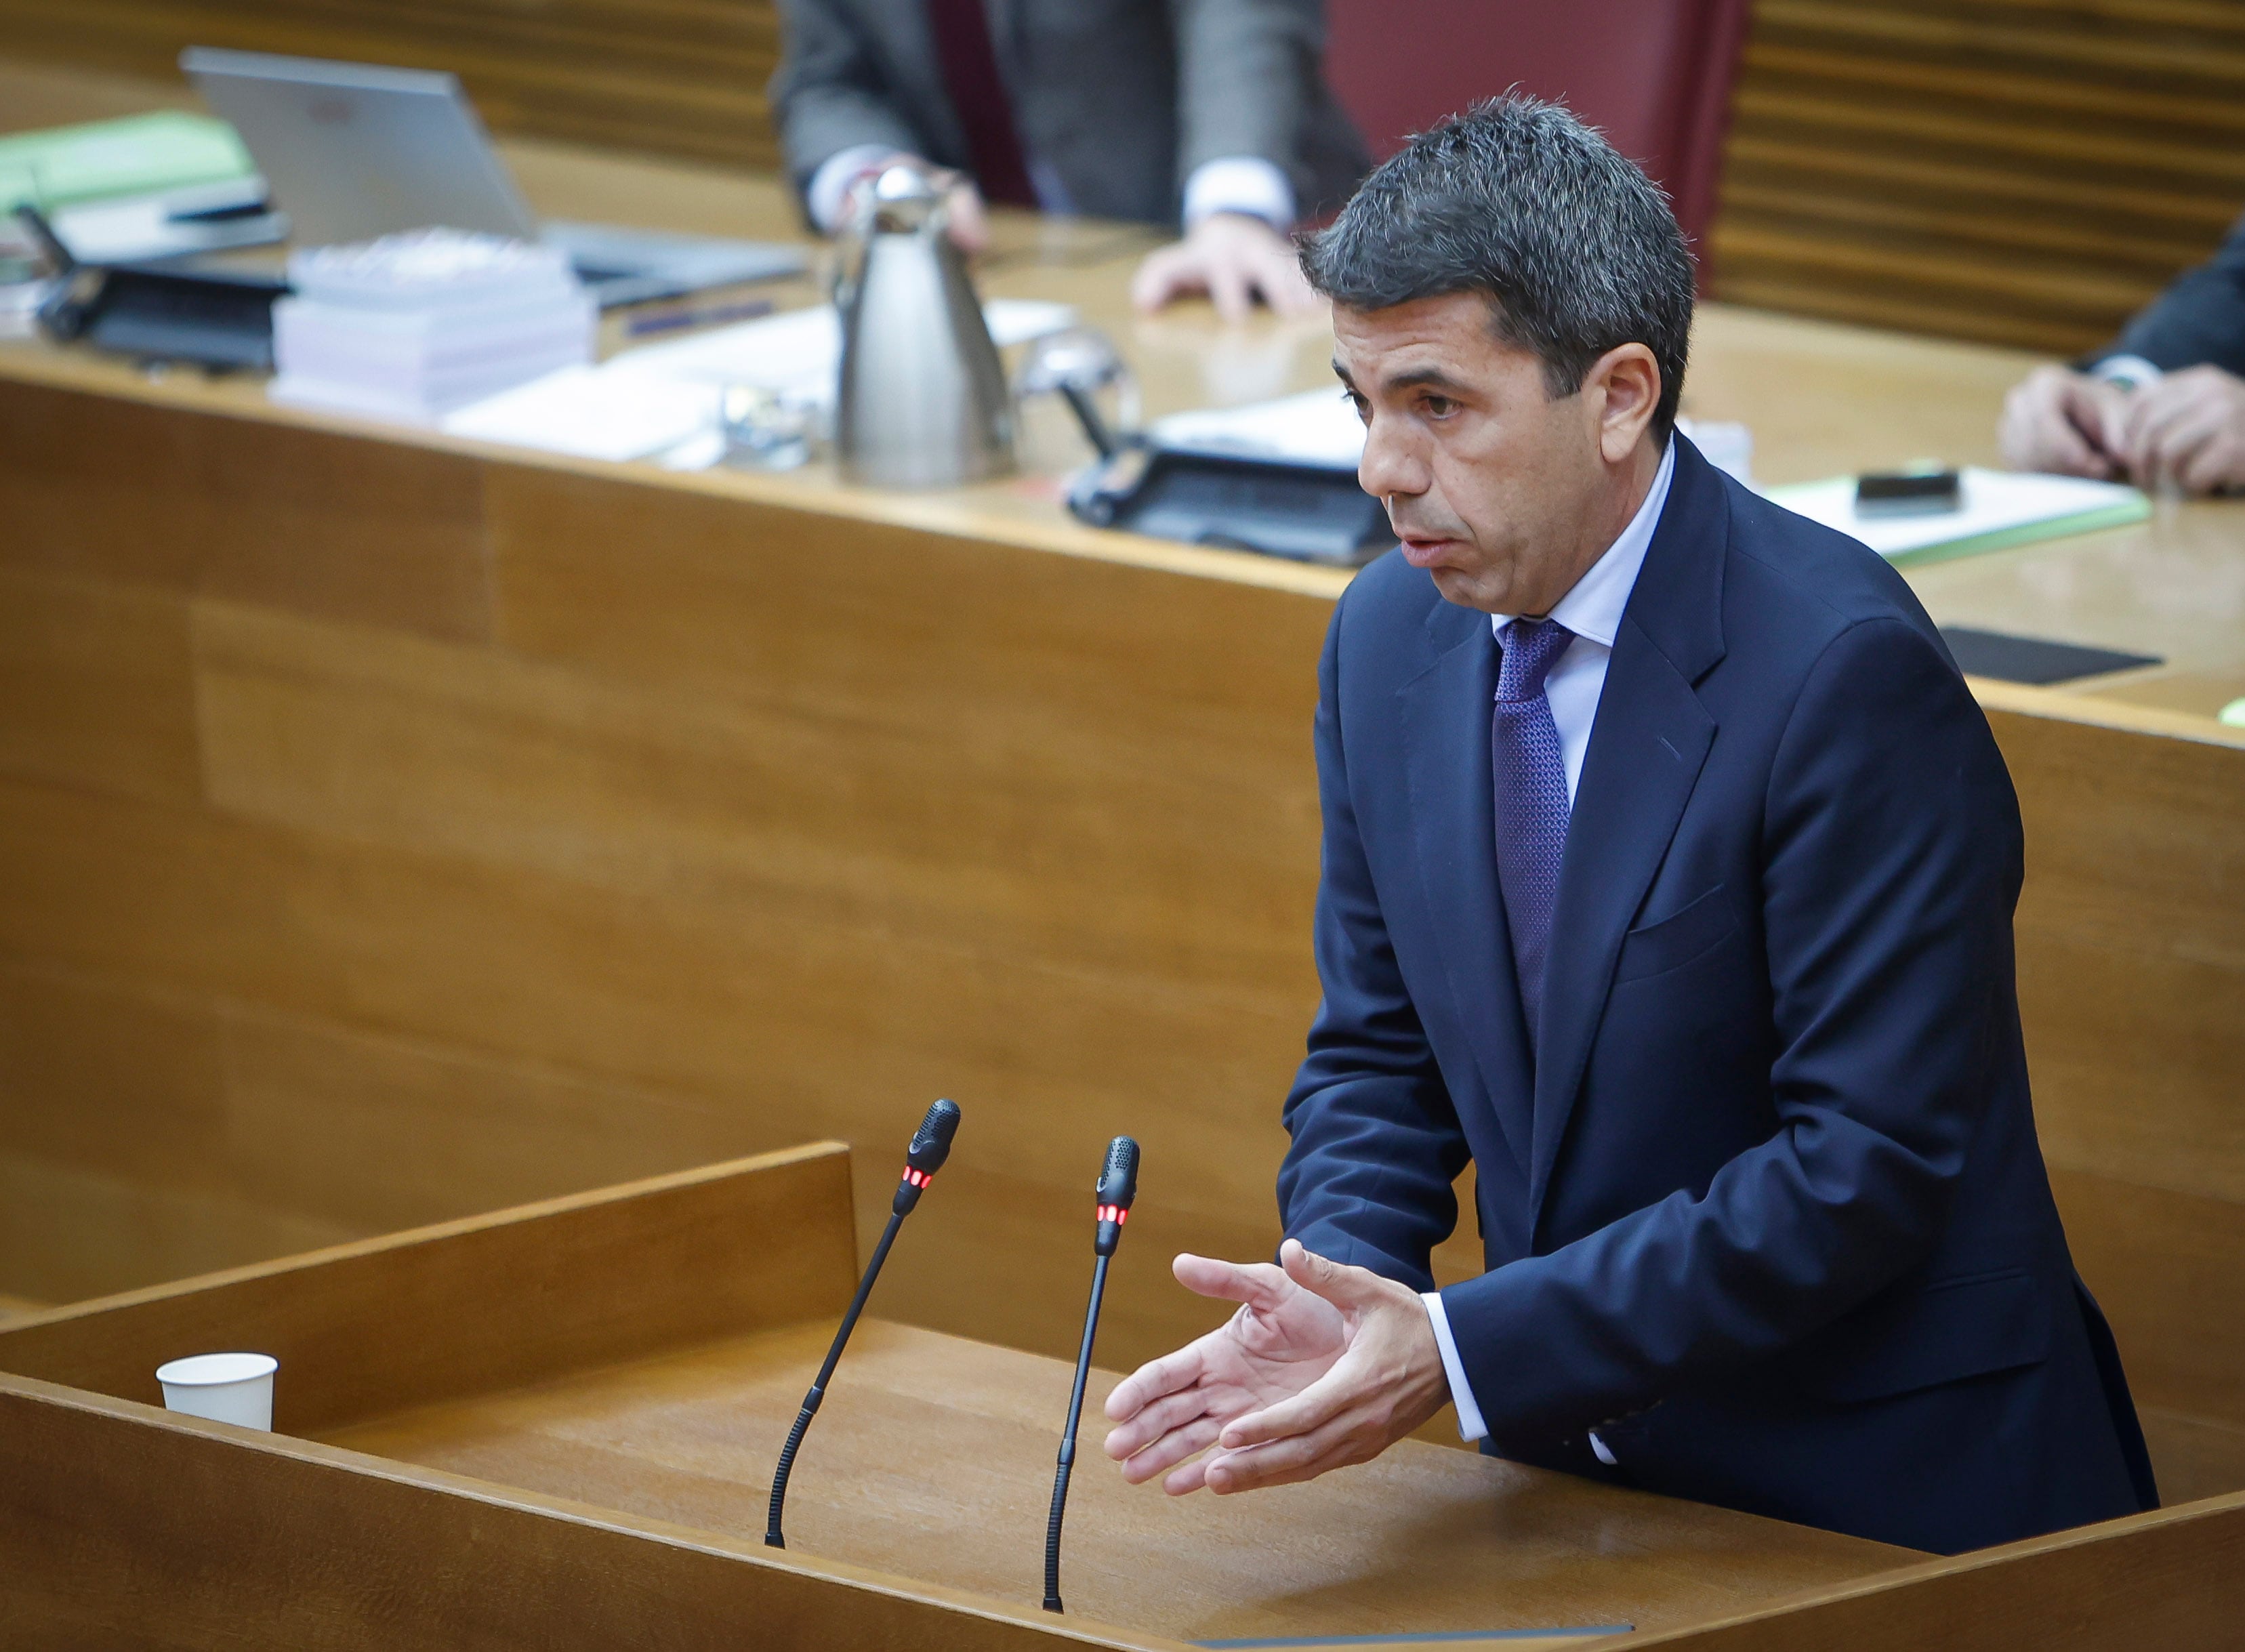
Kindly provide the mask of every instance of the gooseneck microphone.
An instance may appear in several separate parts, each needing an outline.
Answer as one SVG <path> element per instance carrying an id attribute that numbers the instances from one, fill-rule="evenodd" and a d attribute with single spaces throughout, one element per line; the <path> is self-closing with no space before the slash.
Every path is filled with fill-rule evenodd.
<path id="1" fill-rule="evenodd" d="M 1121 1231 L 1135 1197 L 1140 1156 L 1138 1143 L 1126 1135 L 1111 1141 L 1096 1188 L 1095 1263 L 1085 1324 L 1057 1465 L 1046 1541 L 1044 1609 L 1056 1613 L 1064 1611 L 1059 1584 L 1061 1531 L 1080 1419 L 1109 1262 L 1118 1246 Z"/>
<path id="2" fill-rule="evenodd" d="M 827 1386 L 904 1221 L 946 1159 L 961 1116 L 958 1106 L 946 1099 L 934 1102 L 909 1143 L 905 1168 L 892 1202 L 892 1211 L 822 1365 L 808 1391 L 777 1461 L 770 1493 L 765 1545 L 777 1548 L 786 1547 L 783 1529 L 783 1502 L 793 1464 L 805 1432 L 823 1401 Z"/>

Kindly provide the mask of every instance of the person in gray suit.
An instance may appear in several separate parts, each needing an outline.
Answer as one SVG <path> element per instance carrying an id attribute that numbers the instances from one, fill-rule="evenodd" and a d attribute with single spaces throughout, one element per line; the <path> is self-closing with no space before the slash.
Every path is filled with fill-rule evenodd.
<path id="1" fill-rule="evenodd" d="M 2107 478 L 2120 477 L 2189 493 L 2245 491 L 2245 220 L 2240 220 L 2211 261 L 2186 273 L 2129 322 L 2112 345 L 2079 368 L 2038 368 L 2010 393 L 1998 433 L 2005 458 L 2013 467 Z"/>
<path id="2" fill-rule="evenodd" d="M 781 0 L 785 49 L 770 91 L 790 176 L 816 227 L 831 232 L 856 180 L 898 158 L 915 158 L 967 174 L 953 206 L 953 234 L 972 250 L 982 243 L 982 200 L 1183 227 L 1184 239 L 1149 256 L 1134 285 L 1134 299 L 1149 310 L 1185 294 L 1207 292 L 1227 319 L 1246 314 L 1257 295 L 1282 312 L 1313 307 L 1286 234 L 1295 221 L 1341 203 L 1370 166 L 1365 143 L 1322 80 L 1323 0 Z"/>

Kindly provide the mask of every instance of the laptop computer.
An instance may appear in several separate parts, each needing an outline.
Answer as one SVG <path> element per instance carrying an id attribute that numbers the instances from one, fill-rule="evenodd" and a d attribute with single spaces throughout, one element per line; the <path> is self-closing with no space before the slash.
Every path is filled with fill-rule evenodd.
<path id="1" fill-rule="evenodd" d="M 602 308 L 801 273 L 807 261 L 798 247 L 537 220 L 517 188 L 456 77 L 446 73 L 205 48 L 189 48 L 180 64 L 214 112 L 235 127 L 288 217 L 298 246 L 333 245 L 434 225 L 544 241 L 564 251 Z"/>

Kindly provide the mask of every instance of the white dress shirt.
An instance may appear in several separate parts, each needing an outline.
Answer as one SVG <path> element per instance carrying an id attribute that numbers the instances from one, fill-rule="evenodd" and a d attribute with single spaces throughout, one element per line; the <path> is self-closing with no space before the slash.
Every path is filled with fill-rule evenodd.
<path id="1" fill-rule="evenodd" d="M 1551 611 L 1550 617 L 1574 633 L 1574 639 L 1545 676 L 1544 691 L 1561 743 L 1570 806 L 1573 804 L 1618 626 L 1670 491 L 1676 450 L 1672 438 L 1645 501 L 1617 538 Z M 1439 1292 L 1428 1292 L 1423 1298 L 1441 1352 L 1462 1439 L 1477 1441 L 1489 1432 L 1466 1376 Z M 1590 1442 L 1600 1460 L 1612 1466 L 1616 1459 L 1594 1431 Z M 1492 628 L 1500 644 L 1515 615 L 1492 615 Z"/>
<path id="2" fill-rule="evenodd" d="M 2088 370 L 2092 376 L 2109 382 L 2132 391 L 2146 388 L 2160 381 L 2164 375 L 2161 369 L 2140 355 L 2124 354 L 2108 356 L 2092 364 Z"/>

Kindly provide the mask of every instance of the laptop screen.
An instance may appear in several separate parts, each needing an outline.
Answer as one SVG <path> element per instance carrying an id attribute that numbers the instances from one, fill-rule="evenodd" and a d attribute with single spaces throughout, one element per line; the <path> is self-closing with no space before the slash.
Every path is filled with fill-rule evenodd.
<path id="1" fill-rule="evenodd" d="M 192 47 L 180 63 L 215 112 L 235 126 L 292 226 L 291 240 L 299 246 L 331 245 L 434 225 L 528 238 L 538 227 L 456 78 L 447 73 Z"/>

